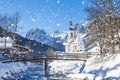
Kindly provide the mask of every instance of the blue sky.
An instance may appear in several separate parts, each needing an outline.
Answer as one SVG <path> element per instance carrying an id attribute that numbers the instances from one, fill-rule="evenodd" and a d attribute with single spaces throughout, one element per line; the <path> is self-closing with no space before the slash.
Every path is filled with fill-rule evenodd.
<path id="1" fill-rule="evenodd" d="M 86 20 L 86 15 L 87 17 L 86 11 L 85 13 L 84 9 L 88 4 L 87 0 L 0 0 L 0 14 L 3 15 L 10 15 L 14 14 L 14 13 L 19 11 L 21 14 L 22 15 L 21 18 L 19 25 L 19 27 L 22 29 L 19 29 L 19 34 L 22 34 L 20 35 L 25 36 L 26 32 L 31 29 L 34 28 L 44 29 L 47 33 L 52 33 L 55 31 L 53 30 L 66 31 L 68 29 L 69 25 L 69 20 L 72 18 L 74 24 L 81 21 Z"/>

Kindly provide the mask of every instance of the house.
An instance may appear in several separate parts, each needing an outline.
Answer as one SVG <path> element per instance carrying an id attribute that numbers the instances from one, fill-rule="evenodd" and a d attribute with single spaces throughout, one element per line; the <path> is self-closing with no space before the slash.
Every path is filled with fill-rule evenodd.
<path id="1" fill-rule="evenodd" d="M 14 53 L 21 54 L 19 53 L 28 54 L 30 51 L 30 49 L 26 47 L 13 43 L 15 42 L 9 37 L 4 38 L 6 37 L 0 37 L 0 52 L 3 53 Z"/>
<path id="2" fill-rule="evenodd" d="M 81 38 L 81 35 L 79 33 L 75 32 L 75 31 L 72 25 L 73 24 L 71 20 L 70 22 L 70 26 L 68 30 L 68 38 L 67 43 L 65 47 L 65 52 L 68 53 L 84 53 L 85 50 L 84 43 Z"/>
<path id="3" fill-rule="evenodd" d="M 21 55 L 21 53 L 24 54 L 28 54 L 30 51 L 31 50 L 27 47 L 16 44 L 14 44 L 13 47 L 18 50 Z"/>

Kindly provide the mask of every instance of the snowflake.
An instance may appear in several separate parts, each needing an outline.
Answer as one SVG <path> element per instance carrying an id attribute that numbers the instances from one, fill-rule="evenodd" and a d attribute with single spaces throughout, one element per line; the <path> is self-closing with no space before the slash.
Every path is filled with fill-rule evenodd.
<path id="1" fill-rule="evenodd" d="M 32 18 L 31 17 L 31 21 L 36 22 L 36 20 Z"/>
<path id="2" fill-rule="evenodd" d="M 61 24 L 57 24 L 58 28 L 60 25 Z"/>
<path id="3" fill-rule="evenodd" d="M 57 2 L 59 5 L 60 1 L 60 0 L 58 0 Z"/>
<path id="4" fill-rule="evenodd" d="M 82 3 L 83 4 L 85 4 L 84 0 Z"/>
<path id="5" fill-rule="evenodd" d="M 11 26 L 14 26 L 14 24 L 11 24 Z"/>
<path id="6" fill-rule="evenodd" d="M 30 14 L 30 11 L 27 11 L 27 14 Z"/>
<path id="7" fill-rule="evenodd" d="M 55 17 L 59 16 L 57 15 L 59 14 L 53 13 L 51 14 Z"/>
<path id="8" fill-rule="evenodd" d="M 113 2 L 114 5 L 116 5 L 116 2 Z"/>

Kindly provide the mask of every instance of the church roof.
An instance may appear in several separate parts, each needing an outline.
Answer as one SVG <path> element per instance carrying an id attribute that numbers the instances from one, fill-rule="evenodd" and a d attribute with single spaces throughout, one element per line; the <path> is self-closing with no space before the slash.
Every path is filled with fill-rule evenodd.
<path id="1" fill-rule="evenodd" d="M 79 34 L 78 33 L 73 43 L 76 44 L 80 45 L 84 45 L 84 43 L 81 38 L 81 35 Z"/>
<path id="2" fill-rule="evenodd" d="M 72 39 L 68 41 L 66 45 L 69 45 L 73 43 L 73 40 Z"/>

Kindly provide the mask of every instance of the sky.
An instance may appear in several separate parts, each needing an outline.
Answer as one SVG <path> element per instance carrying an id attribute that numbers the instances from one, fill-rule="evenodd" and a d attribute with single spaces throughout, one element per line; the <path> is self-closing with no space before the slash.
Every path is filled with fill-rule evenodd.
<path id="1" fill-rule="evenodd" d="M 52 33 L 56 30 L 59 30 L 60 32 L 68 30 L 69 24 L 69 22 L 72 18 L 73 24 L 77 23 L 81 21 L 85 21 L 87 16 L 87 14 L 84 9 L 88 4 L 88 0 L 0 0 L 0 15 L 11 15 L 17 12 L 20 12 L 21 16 L 21 18 L 18 26 L 20 27 L 18 33 L 23 36 L 25 36 L 26 32 L 31 29 L 36 28 L 43 29 L 48 33 Z"/>

